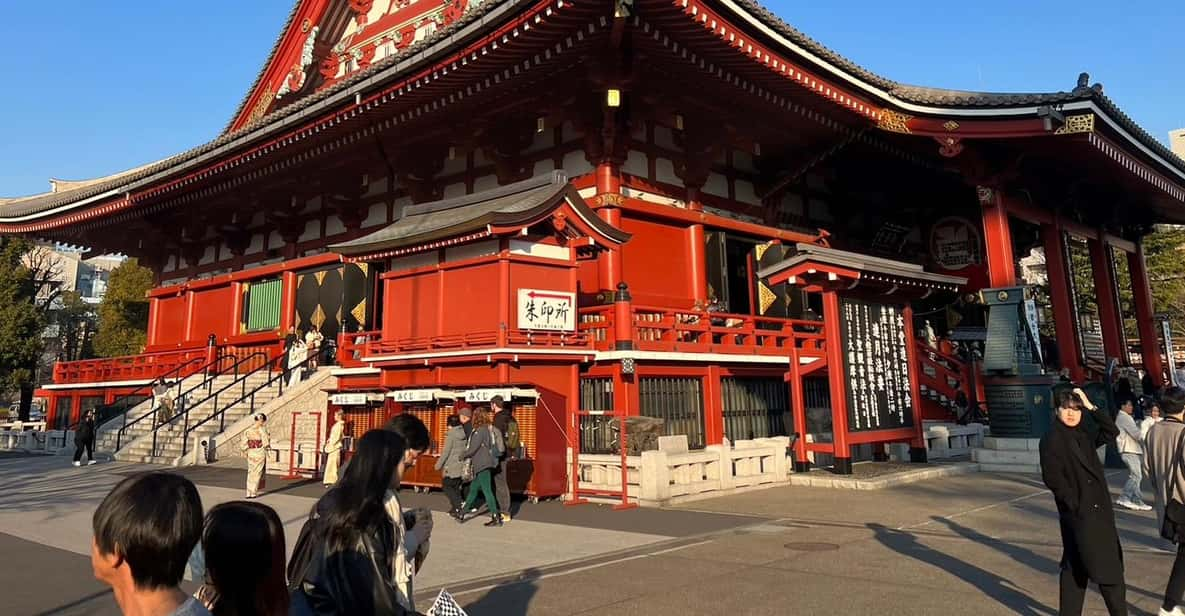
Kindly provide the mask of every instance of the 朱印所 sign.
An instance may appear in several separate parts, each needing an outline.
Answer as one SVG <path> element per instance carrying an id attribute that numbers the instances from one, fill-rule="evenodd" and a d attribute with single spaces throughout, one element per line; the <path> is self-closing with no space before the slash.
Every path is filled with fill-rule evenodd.
<path id="1" fill-rule="evenodd" d="M 575 331 L 575 294 L 570 292 L 535 289 L 519 289 L 517 296 L 517 321 L 519 329 L 559 331 Z"/>

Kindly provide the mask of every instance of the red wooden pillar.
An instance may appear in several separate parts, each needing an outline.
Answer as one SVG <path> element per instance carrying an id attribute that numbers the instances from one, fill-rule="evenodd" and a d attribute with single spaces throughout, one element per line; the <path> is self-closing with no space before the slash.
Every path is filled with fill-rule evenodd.
<path id="1" fill-rule="evenodd" d="M 706 308 L 708 302 L 705 241 L 705 230 L 703 224 L 692 224 L 688 226 L 687 235 L 690 267 L 688 271 L 693 301 L 702 308 Z M 687 187 L 687 206 L 689 210 L 698 212 L 702 210 L 702 205 L 699 201 L 699 191 L 695 188 Z"/>
<path id="2" fill-rule="evenodd" d="M 833 290 L 823 291 L 824 317 L 824 328 L 827 333 L 825 342 L 828 366 L 827 365 L 832 414 L 832 439 L 835 462 L 835 471 L 840 474 L 851 474 L 851 453 L 848 441 L 848 413 L 846 395 L 846 386 L 847 376 L 844 370 L 843 347 L 841 332 L 841 318 L 838 294 Z"/>
<path id="3" fill-rule="evenodd" d="M 719 365 L 709 364 L 703 390 L 705 427 L 705 445 L 721 444 L 724 436 L 728 437 L 731 442 L 738 440 L 738 435 L 726 435 L 724 431 L 722 397 L 721 370 Z"/>
<path id="4" fill-rule="evenodd" d="M 791 346 L 789 371 L 787 377 L 789 382 L 793 419 L 794 424 L 790 431 L 798 435 L 794 443 L 794 472 L 805 472 L 810 470 L 810 463 L 807 455 L 806 442 L 807 432 L 805 410 L 804 381 L 801 375 L 801 365 L 797 347 Z"/>
<path id="5" fill-rule="evenodd" d="M 907 363 L 909 368 L 910 394 L 914 411 L 913 421 L 915 433 L 911 443 L 910 455 L 912 462 L 927 462 L 927 452 L 921 415 L 921 397 L 919 377 L 920 364 L 917 358 L 917 347 L 915 336 L 912 306 L 906 304 L 903 309 L 903 320 L 905 324 L 905 340 Z"/>
<path id="6" fill-rule="evenodd" d="M 980 190 L 986 258 L 989 271 L 989 279 L 992 287 L 1010 287 L 1016 285 L 1016 268 L 1008 214 L 1003 195 L 999 190 L 982 188 Z"/>
<path id="7" fill-rule="evenodd" d="M 193 331 L 194 327 L 194 291 L 185 290 L 186 304 L 186 311 L 183 341 L 188 342 L 193 340 L 194 335 Z"/>
<path id="8" fill-rule="evenodd" d="M 232 336 L 241 334 L 243 330 L 242 325 L 244 293 L 244 283 L 236 282 L 231 284 L 233 300 L 230 325 L 228 329 Z"/>
<path id="9" fill-rule="evenodd" d="M 151 347 L 155 345 L 159 339 L 159 324 L 160 320 L 159 316 L 160 302 L 158 298 L 154 297 L 149 299 L 149 314 L 147 330 L 146 347 Z"/>
<path id="10" fill-rule="evenodd" d="M 596 183 L 596 191 L 602 203 L 620 204 L 621 188 L 619 173 L 616 165 L 611 162 L 603 162 L 598 164 L 595 171 Z M 622 278 L 621 250 L 608 250 L 603 258 L 598 261 L 599 282 L 602 289 L 611 290 L 615 289 Z M 621 212 L 619 207 L 601 207 L 597 212 L 603 220 L 620 229 L 621 219 Z"/>
<path id="11" fill-rule="evenodd" d="M 1117 304 L 1116 281 L 1107 245 L 1098 239 L 1089 239 L 1088 243 L 1094 284 L 1101 325 L 1105 356 L 1118 358 L 1123 366 L 1128 363 L 1123 348 L 1121 328 L 1122 322 Z"/>
<path id="12" fill-rule="evenodd" d="M 1136 251 L 1127 254 L 1139 332 L 1141 352 L 1145 371 L 1150 374 L 1155 386 L 1160 387 L 1165 383 L 1164 368 L 1160 353 L 1160 347 L 1156 331 L 1152 298 L 1147 273 L 1142 239 L 1136 242 Z"/>
<path id="13" fill-rule="evenodd" d="M 1054 317 L 1059 359 L 1062 367 L 1069 369 L 1071 380 L 1075 383 L 1082 383 L 1085 375 L 1081 364 L 1074 320 L 1075 313 L 1069 282 L 1068 265 L 1065 259 L 1065 241 L 1060 226 L 1056 223 L 1041 225 L 1041 234 L 1044 247 L 1051 302 Z"/>
<path id="14" fill-rule="evenodd" d="M 284 271 L 281 276 L 282 284 L 282 292 L 280 314 L 280 329 L 282 334 L 286 334 L 289 328 L 295 324 L 295 320 L 296 284 L 297 282 L 295 273 L 290 271 Z"/>

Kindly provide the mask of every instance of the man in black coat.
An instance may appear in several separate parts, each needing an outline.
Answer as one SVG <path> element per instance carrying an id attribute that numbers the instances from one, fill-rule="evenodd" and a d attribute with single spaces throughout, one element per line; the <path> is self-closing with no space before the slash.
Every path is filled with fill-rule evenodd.
<path id="1" fill-rule="evenodd" d="M 87 410 L 82 419 L 77 426 L 75 433 L 75 440 L 76 450 L 74 454 L 73 461 L 74 466 L 81 466 L 81 457 L 85 448 L 88 459 L 88 465 L 96 464 L 93 449 L 95 434 L 95 418 L 93 410 Z"/>
<path id="2" fill-rule="evenodd" d="M 1056 416 L 1049 431 L 1039 444 L 1043 481 L 1053 493 L 1058 511 L 1063 550 L 1061 563 L 1059 615 L 1081 615 L 1087 583 L 1091 580 L 1097 584 L 1111 615 L 1126 615 L 1123 558 L 1104 470 L 1096 452 L 1098 447 L 1115 441 L 1118 431 L 1109 413 L 1094 406 L 1080 389 L 1076 388 L 1071 392 L 1062 391 L 1055 396 Z M 1093 438 L 1082 424 L 1083 409 L 1090 413 L 1100 428 Z"/>

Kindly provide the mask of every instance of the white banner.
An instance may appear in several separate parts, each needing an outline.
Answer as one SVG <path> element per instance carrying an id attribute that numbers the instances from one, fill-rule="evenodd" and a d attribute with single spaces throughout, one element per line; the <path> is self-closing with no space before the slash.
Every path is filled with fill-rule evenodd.
<path id="1" fill-rule="evenodd" d="M 501 396 L 504 401 L 509 401 L 514 398 L 538 398 L 538 392 L 534 389 L 529 389 L 505 387 L 506 388 L 484 388 L 467 390 L 461 393 L 467 402 L 488 402 L 495 396 Z"/>
<path id="2" fill-rule="evenodd" d="M 1038 362 L 1043 364 L 1043 355 L 1040 340 L 1038 318 L 1038 310 L 1034 299 L 1031 298 L 1024 301 L 1024 310 L 1027 326 L 1036 351 Z"/>
<path id="3" fill-rule="evenodd" d="M 526 329 L 556 331 L 575 331 L 575 317 L 576 309 L 575 294 L 570 292 L 533 289 L 519 289 L 517 296 L 517 323 L 519 329 Z"/>
<path id="4" fill-rule="evenodd" d="M 400 390 L 389 392 L 387 396 L 397 402 L 425 402 L 434 400 L 442 390 L 434 388 L 432 389 L 422 389 Z"/>
<path id="5" fill-rule="evenodd" d="M 1166 369 L 1169 377 L 1169 381 L 1171 385 L 1176 386 L 1180 385 L 1177 378 L 1175 356 L 1172 342 L 1171 331 L 1171 325 L 1168 319 L 1161 320 L 1162 332 L 1167 363 Z"/>
<path id="6" fill-rule="evenodd" d="M 365 405 L 369 402 L 381 402 L 383 398 L 382 394 L 366 393 L 339 393 L 330 395 L 330 402 L 335 405 L 340 406 L 352 406 Z"/>

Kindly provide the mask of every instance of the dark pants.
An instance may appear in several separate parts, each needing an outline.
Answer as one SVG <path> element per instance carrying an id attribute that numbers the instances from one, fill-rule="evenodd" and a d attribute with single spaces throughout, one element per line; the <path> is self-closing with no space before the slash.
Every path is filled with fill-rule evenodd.
<path id="1" fill-rule="evenodd" d="M 1185 544 L 1178 544 L 1178 549 L 1168 581 L 1162 607 L 1167 611 L 1171 611 L 1175 606 L 1180 605 L 1185 594 Z"/>
<path id="2" fill-rule="evenodd" d="M 1060 574 L 1059 603 L 1059 616 L 1079 616 L 1082 612 L 1086 589 L 1089 581 L 1086 571 L 1070 566 L 1063 566 Z M 1126 616 L 1128 612 L 1125 599 L 1126 589 L 1123 583 L 1117 584 L 1097 585 L 1111 616 Z"/>
<path id="3" fill-rule="evenodd" d="M 94 460 L 93 445 L 93 441 L 89 440 L 83 441 L 76 441 L 76 448 L 73 459 L 74 462 L 79 462 L 83 454 L 84 447 L 89 461 Z"/>
<path id="4" fill-rule="evenodd" d="M 494 482 L 494 486 L 499 507 L 501 511 L 509 513 L 511 504 L 510 499 L 510 493 L 507 481 L 507 461 L 504 457 L 500 462 L 499 467 L 495 469 Z"/>
<path id="5" fill-rule="evenodd" d="M 462 479 L 459 477 L 444 477 L 442 480 L 442 489 L 449 501 L 451 509 L 456 510 L 460 508 L 463 502 L 462 489 Z"/>
<path id="6" fill-rule="evenodd" d="M 462 511 L 467 511 L 475 505 L 479 490 L 486 503 L 492 517 L 499 517 L 499 512 L 498 503 L 494 495 L 491 484 L 492 476 L 492 469 L 486 469 L 477 473 L 475 478 L 470 485 L 467 496 Z"/>

